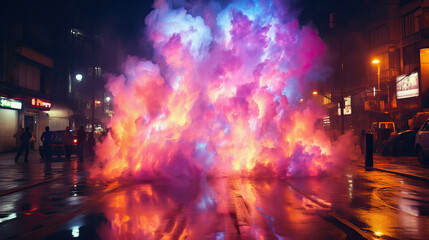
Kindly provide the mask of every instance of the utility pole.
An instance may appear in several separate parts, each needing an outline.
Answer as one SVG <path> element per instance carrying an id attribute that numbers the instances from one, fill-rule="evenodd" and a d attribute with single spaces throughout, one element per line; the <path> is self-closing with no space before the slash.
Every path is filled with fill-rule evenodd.
<path id="1" fill-rule="evenodd" d="M 329 18 L 329 25 L 331 30 L 332 30 L 338 29 L 338 37 L 340 48 L 339 54 L 340 56 L 339 67 L 340 65 L 340 88 L 341 92 L 340 95 L 340 99 L 338 102 L 340 105 L 340 116 L 341 130 L 341 134 L 344 134 L 345 130 L 344 123 L 344 109 L 345 105 L 344 100 L 344 89 L 343 68 L 343 54 L 342 33 L 342 25 L 339 25 L 335 23 L 339 21 L 336 21 L 336 13 L 330 13 Z"/>
<path id="2" fill-rule="evenodd" d="M 95 95 L 95 87 L 96 73 L 95 68 L 93 65 L 91 70 L 92 72 L 92 118 L 91 120 L 92 130 L 91 130 L 94 134 L 95 128 Z"/>
<path id="3" fill-rule="evenodd" d="M 345 105 L 344 100 L 344 87 L 343 68 L 343 51 L 342 30 L 342 26 L 339 27 L 339 28 L 340 56 L 340 87 L 341 91 L 340 98 L 340 109 L 341 117 L 340 115 L 341 123 L 341 134 L 344 134 L 345 130 L 344 115 L 344 109 Z"/>
<path id="4" fill-rule="evenodd" d="M 378 112 L 381 112 L 380 97 L 381 90 L 380 87 L 380 62 L 378 63 L 377 74 L 378 85 L 377 94 L 377 98 L 378 108 Z"/>

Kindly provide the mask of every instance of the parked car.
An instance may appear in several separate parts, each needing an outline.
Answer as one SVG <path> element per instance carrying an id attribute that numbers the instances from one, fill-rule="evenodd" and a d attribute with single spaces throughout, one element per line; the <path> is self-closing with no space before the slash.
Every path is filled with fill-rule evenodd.
<path id="1" fill-rule="evenodd" d="M 407 122 L 409 122 L 410 130 L 403 131 L 398 133 L 394 132 L 390 135 L 388 140 L 383 145 L 382 155 L 387 156 L 385 155 L 400 156 L 416 156 L 415 141 L 416 135 L 418 131 L 425 122 L 429 117 L 429 112 L 419 112 L 414 117 Z"/>
<path id="2" fill-rule="evenodd" d="M 426 120 L 426 121 L 421 127 L 417 133 L 415 139 L 415 147 L 417 154 L 419 160 L 422 165 L 429 165 L 429 119 Z"/>
<path id="3" fill-rule="evenodd" d="M 60 157 L 65 154 L 63 139 L 63 136 L 65 132 L 65 130 L 61 130 L 59 131 L 52 131 L 54 134 L 54 138 L 52 144 L 51 142 L 52 150 L 52 156 L 56 156 Z M 76 135 L 74 131 L 71 131 L 73 137 L 73 141 L 72 154 L 77 154 L 78 150 L 77 149 L 77 139 Z M 44 158 L 44 151 L 43 146 L 39 146 L 39 153 L 42 158 Z"/>
<path id="4" fill-rule="evenodd" d="M 382 155 L 385 156 L 389 155 L 394 156 L 412 156 L 416 154 L 415 151 L 415 140 L 416 132 L 418 131 L 412 130 L 408 130 L 397 133 L 392 133 L 389 137 L 387 141 L 383 144 Z"/>
<path id="5" fill-rule="evenodd" d="M 382 151 L 382 147 L 388 139 L 391 133 L 396 131 L 395 124 L 394 122 L 373 122 L 371 126 L 371 131 L 373 134 L 374 139 L 373 143 L 374 147 L 374 152 L 380 152 Z"/>

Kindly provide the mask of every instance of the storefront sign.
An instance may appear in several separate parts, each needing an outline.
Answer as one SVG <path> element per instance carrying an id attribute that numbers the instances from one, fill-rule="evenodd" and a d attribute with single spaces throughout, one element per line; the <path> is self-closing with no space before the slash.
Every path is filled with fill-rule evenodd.
<path id="1" fill-rule="evenodd" d="M 52 103 L 50 101 L 36 98 L 32 98 L 31 101 L 31 106 L 38 108 L 44 109 L 45 110 L 49 110 L 51 107 Z"/>
<path id="2" fill-rule="evenodd" d="M 419 95 L 419 91 L 418 74 L 417 72 L 413 73 L 409 74 L 411 75 L 401 75 L 396 77 L 396 86 L 397 92 L 396 90 L 397 95 L 397 99 L 401 99 L 420 96 Z"/>
<path id="3" fill-rule="evenodd" d="M 19 110 L 22 109 L 22 103 L 19 101 L 2 97 L 0 99 L 0 107 L 5 108 L 15 109 Z"/>

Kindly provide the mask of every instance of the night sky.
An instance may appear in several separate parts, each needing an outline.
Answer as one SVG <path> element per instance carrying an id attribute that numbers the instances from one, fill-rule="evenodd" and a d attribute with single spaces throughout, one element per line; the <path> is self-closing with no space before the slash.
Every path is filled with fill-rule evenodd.
<path id="1" fill-rule="evenodd" d="M 126 2 L 114 0 L 94 0 L 90 1 L 82 0 L 68 0 L 64 1 L 48 0 L 42 1 L 17 0 L 13 1 L 8 1 L 12 9 L 18 9 L 23 8 L 19 6 L 39 6 L 41 10 L 39 15 L 46 19 L 47 24 L 55 25 L 52 27 L 56 29 L 63 28 L 63 32 L 72 28 L 76 28 L 88 33 L 101 36 L 103 40 L 105 49 L 103 54 L 106 61 L 105 65 L 107 71 L 118 72 L 121 70 L 121 63 L 125 61 L 128 55 L 138 56 L 143 58 L 152 59 L 152 53 L 151 45 L 145 38 L 144 32 L 145 24 L 145 18 L 152 10 L 153 0 L 131 0 Z M 324 33 L 329 31 L 329 13 L 341 10 L 347 18 L 345 21 L 356 19 L 362 19 L 360 7 L 363 1 L 355 0 L 348 1 L 332 0 L 321 1 L 315 0 L 278 0 L 291 7 L 291 13 L 298 17 L 301 25 L 311 25 L 319 30 L 322 37 Z M 208 0 L 171 0 L 173 7 L 185 6 L 188 7 L 193 3 L 201 1 L 208 2 Z M 220 0 L 221 5 L 225 6 L 231 1 Z M 32 11 L 30 7 L 28 11 Z"/>

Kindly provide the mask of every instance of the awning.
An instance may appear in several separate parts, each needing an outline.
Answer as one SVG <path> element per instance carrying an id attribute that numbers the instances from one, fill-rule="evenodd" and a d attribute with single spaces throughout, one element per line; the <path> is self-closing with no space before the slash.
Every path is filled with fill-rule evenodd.
<path id="1" fill-rule="evenodd" d="M 53 68 L 53 62 L 52 58 L 41 53 L 37 51 L 32 49 L 25 46 L 20 46 L 17 50 L 18 54 L 22 55 L 22 56 L 40 64 L 50 68 Z"/>

